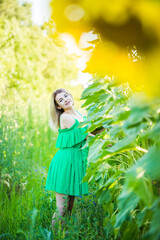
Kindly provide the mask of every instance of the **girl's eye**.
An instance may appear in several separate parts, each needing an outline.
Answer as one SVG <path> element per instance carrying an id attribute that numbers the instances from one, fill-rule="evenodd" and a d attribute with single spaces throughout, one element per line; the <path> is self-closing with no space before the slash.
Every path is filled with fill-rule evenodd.
<path id="1" fill-rule="evenodd" d="M 59 101 L 62 102 L 62 99 Z"/>
<path id="2" fill-rule="evenodd" d="M 69 96 L 67 95 L 66 93 L 65 97 Z"/>

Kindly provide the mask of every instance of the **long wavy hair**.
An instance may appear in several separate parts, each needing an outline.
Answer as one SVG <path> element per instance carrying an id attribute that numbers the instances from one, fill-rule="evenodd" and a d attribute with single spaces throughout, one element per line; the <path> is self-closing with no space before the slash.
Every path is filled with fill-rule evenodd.
<path id="1" fill-rule="evenodd" d="M 58 94 L 62 92 L 66 93 L 71 96 L 72 100 L 73 98 L 70 92 L 65 89 L 61 88 L 56 90 L 52 93 L 51 97 L 50 106 L 50 124 L 52 128 L 55 127 L 57 127 L 57 129 L 60 125 L 60 118 L 61 114 L 65 111 L 62 109 L 58 109 L 58 105 L 55 99 L 57 95 Z M 74 105 L 74 100 L 73 103 Z"/>

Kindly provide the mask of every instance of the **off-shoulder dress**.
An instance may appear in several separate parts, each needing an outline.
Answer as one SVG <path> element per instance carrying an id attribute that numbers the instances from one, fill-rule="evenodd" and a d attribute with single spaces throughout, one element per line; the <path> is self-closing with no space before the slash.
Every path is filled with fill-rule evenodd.
<path id="1" fill-rule="evenodd" d="M 56 148 L 60 148 L 56 153 L 53 158 L 50 164 L 45 189 L 48 190 L 54 191 L 58 193 L 75 196 L 79 196 L 84 194 L 88 194 L 88 186 L 87 182 L 81 183 L 86 172 L 87 160 L 88 151 L 88 147 L 82 148 L 86 142 L 86 136 L 89 134 L 85 132 L 88 126 L 83 127 L 79 128 L 79 122 L 76 118 L 74 123 L 71 128 L 62 129 L 60 128 L 58 129 L 59 133 L 56 143 Z M 84 120 L 87 117 L 83 117 Z"/>

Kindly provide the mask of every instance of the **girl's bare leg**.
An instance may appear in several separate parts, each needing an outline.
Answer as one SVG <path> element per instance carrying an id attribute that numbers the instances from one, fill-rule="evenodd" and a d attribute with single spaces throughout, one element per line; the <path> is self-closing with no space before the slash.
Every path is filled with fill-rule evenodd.
<path id="1" fill-rule="evenodd" d="M 52 218 L 52 229 L 54 225 L 56 220 L 62 216 L 64 216 L 66 210 L 66 206 L 67 202 L 65 201 L 67 201 L 66 197 L 68 197 L 64 194 L 56 193 L 56 201 L 57 211 L 59 212 L 55 212 Z"/>

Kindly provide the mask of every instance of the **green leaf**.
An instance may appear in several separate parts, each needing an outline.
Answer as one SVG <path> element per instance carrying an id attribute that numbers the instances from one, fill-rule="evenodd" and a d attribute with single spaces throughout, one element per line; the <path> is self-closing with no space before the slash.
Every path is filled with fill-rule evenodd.
<path id="1" fill-rule="evenodd" d="M 126 121 L 124 125 L 125 128 L 128 128 L 134 126 L 139 123 L 143 121 L 147 116 L 148 118 L 150 108 L 148 107 L 150 106 L 147 105 L 143 106 L 138 106 L 132 107 L 129 118 Z"/>
<path id="2" fill-rule="evenodd" d="M 147 153 L 137 162 L 135 166 L 134 166 L 129 170 L 127 174 L 134 173 L 132 174 L 136 176 L 134 177 L 138 179 L 141 178 L 145 174 L 151 178 L 151 179 L 156 180 L 154 179 L 159 179 L 160 175 L 160 149 L 159 145 L 155 145 L 149 149 L 148 153 Z"/>
<path id="3" fill-rule="evenodd" d="M 146 206 L 142 211 L 137 214 L 137 223 L 139 227 L 139 228 L 144 224 L 147 222 L 150 222 L 151 221 L 152 213 Z"/>
<path id="4" fill-rule="evenodd" d="M 113 124 L 109 132 L 109 136 L 110 134 L 111 138 L 115 138 L 123 132 L 122 126 L 121 126 L 117 124 L 113 125 L 115 124 Z"/>
<path id="5" fill-rule="evenodd" d="M 147 131 L 142 133 L 140 137 L 146 139 L 148 136 L 148 138 L 154 140 L 152 141 L 160 142 L 160 121 L 158 121 L 153 128 Z"/>
<path id="6" fill-rule="evenodd" d="M 121 108 L 117 114 L 116 112 L 116 118 L 118 121 L 122 121 L 128 119 L 128 118 L 130 114 L 130 110 L 126 109 L 125 111 L 124 106 L 122 110 Z"/>
<path id="7" fill-rule="evenodd" d="M 89 97 L 88 96 L 92 95 L 93 93 L 98 91 L 102 88 L 103 84 L 101 83 L 99 82 L 101 81 L 98 81 L 94 83 L 89 85 L 83 92 L 81 96 L 81 99 L 85 99 Z"/>
<path id="8" fill-rule="evenodd" d="M 135 165 L 126 172 L 126 187 L 131 190 L 135 192 L 139 198 L 141 198 L 147 206 L 151 205 L 154 199 L 153 190 L 152 192 L 151 184 L 149 184 L 149 179 L 147 184 L 145 177 L 146 176 L 148 176 L 153 179 L 159 179 L 160 173 L 160 160 L 159 158 L 160 154 L 160 150 L 158 146 L 153 146 L 149 151 L 149 152 L 142 157 Z"/>
<path id="9" fill-rule="evenodd" d="M 112 234 L 113 234 L 114 230 L 113 226 L 109 217 L 106 217 L 104 220 L 104 225 L 103 223 L 106 233 L 106 239 L 109 239 Z"/>
<path id="10" fill-rule="evenodd" d="M 98 139 L 90 146 L 88 156 L 88 160 L 89 162 L 93 162 L 97 161 L 101 154 L 100 154 L 102 146 L 103 146 L 103 142 Z"/>
<path id="11" fill-rule="evenodd" d="M 111 200 L 111 196 L 108 189 L 102 191 L 100 190 L 99 189 L 98 196 L 99 196 L 98 201 L 99 204 L 107 203 Z"/>
<path id="12" fill-rule="evenodd" d="M 153 215 L 149 231 L 146 233 L 148 234 L 146 234 L 144 239 L 150 239 L 159 240 L 160 238 L 160 199 L 158 199 L 154 202 L 156 203 L 154 204 L 152 209 L 153 211 Z"/>
<path id="13" fill-rule="evenodd" d="M 100 161 L 95 163 L 90 163 L 87 169 L 86 174 L 83 179 L 83 182 L 87 181 L 87 182 L 91 181 L 93 177 L 95 172 L 96 172 L 98 167 L 101 163 Z"/>
<path id="14" fill-rule="evenodd" d="M 118 152 L 124 150 L 128 150 L 132 148 L 135 148 L 136 146 L 135 139 L 136 141 L 136 134 L 131 135 L 127 136 L 120 140 L 116 143 L 115 144 L 115 145 L 111 147 L 106 150 L 106 154 L 109 153 L 113 153 Z"/>
<path id="15" fill-rule="evenodd" d="M 111 201 L 110 203 L 108 202 L 103 204 L 102 205 L 102 206 L 105 212 L 106 212 L 111 216 L 113 214 L 114 210 L 114 205 Z"/>
<path id="16" fill-rule="evenodd" d="M 139 233 L 140 235 L 139 230 L 137 224 L 133 221 L 126 221 L 128 222 L 124 222 L 123 225 L 120 230 L 122 233 L 122 235 L 121 240 L 128 240 L 129 238 L 133 240 L 137 240 L 141 239 L 139 237 Z"/>
<path id="17" fill-rule="evenodd" d="M 100 96 L 103 94 L 105 94 L 105 90 L 101 89 L 101 90 L 94 92 L 91 97 L 88 98 L 82 106 L 83 107 L 85 107 L 89 105 L 94 102 L 94 103 L 99 102 L 100 102 Z"/>
<path id="18" fill-rule="evenodd" d="M 120 210 L 118 214 L 117 214 L 115 227 L 119 227 L 124 221 L 129 219 L 131 218 L 130 215 L 131 210 L 135 209 L 135 208 L 137 205 L 139 201 L 139 197 L 138 196 L 137 197 L 135 193 L 127 191 L 124 189 L 121 193 L 118 198 L 118 206 Z"/>

